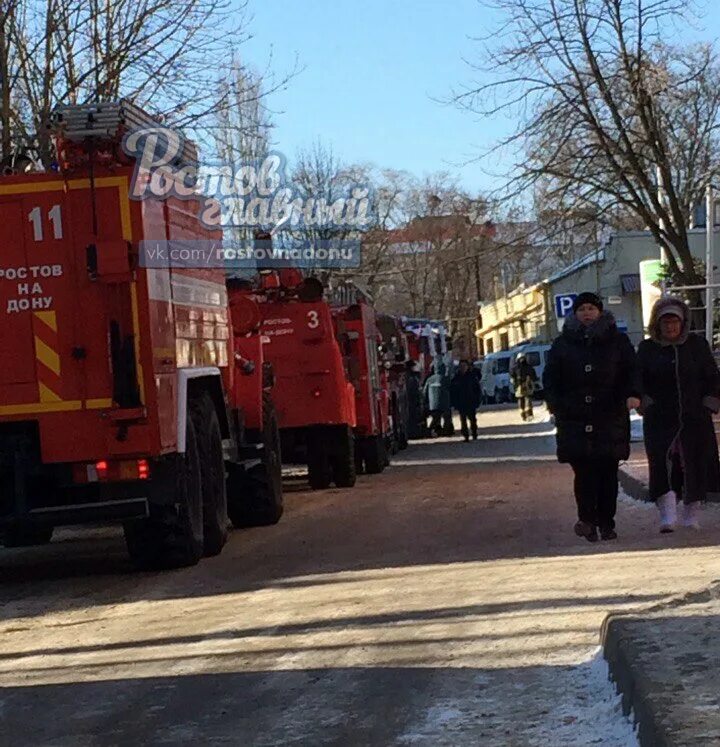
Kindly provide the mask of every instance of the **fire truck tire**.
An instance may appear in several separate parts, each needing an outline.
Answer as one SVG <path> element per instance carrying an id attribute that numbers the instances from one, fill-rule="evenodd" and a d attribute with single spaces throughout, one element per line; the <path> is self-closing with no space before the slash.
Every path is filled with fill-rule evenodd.
<path id="1" fill-rule="evenodd" d="M 139 568 L 145 570 L 168 569 L 196 565 L 203 555 L 203 513 L 200 457 L 196 432 L 191 418 L 186 419 L 186 450 L 177 463 L 177 470 L 168 470 L 161 479 L 167 481 L 167 486 L 160 485 L 159 490 L 163 493 L 163 488 L 175 496 L 175 505 L 151 504 L 149 518 L 125 522 L 124 528 L 126 543 L 131 560 Z"/>
<path id="2" fill-rule="evenodd" d="M 308 477 L 310 487 L 314 490 L 320 490 L 329 488 L 333 478 L 331 466 L 328 432 L 324 427 L 312 428 L 308 435 L 307 447 Z"/>
<path id="3" fill-rule="evenodd" d="M 387 451 L 385 443 L 385 436 L 381 435 L 366 437 L 363 442 L 363 457 L 366 474 L 377 474 L 383 471 L 387 462 Z"/>
<path id="4" fill-rule="evenodd" d="M 203 553 L 206 558 L 220 554 L 228 539 L 228 510 L 222 436 L 217 412 L 210 396 L 205 393 L 194 399 L 191 405 L 191 415 L 197 436 L 200 461 L 202 488 L 203 520 Z"/>
<path id="5" fill-rule="evenodd" d="M 330 457 L 330 464 L 333 481 L 338 488 L 347 488 L 355 486 L 357 474 L 356 470 L 354 432 L 350 426 L 339 426 L 332 435 L 335 446 Z"/>
<path id="6" fill-rule="evenodd" d="M 36 526 L 25 524 L 21 524 L 7 527 L 3 530 L 2 543 L 6 548 L 16 548 L 40 545 L 49 543 L 52 537 L 54 527 L 50 526 Z"/>
<path id="7" fill-rule="evenodd" d="M 230 472 L 228 496 L 228 511 L 232 522 L 235 527 L 267 526 L 277 524 L 283 513 L 282 463 L 281 458 L 280 435 L 276 411 L 271 396 L 267 393 L 263 393 L 263 430 L 248 434 L 251 441 L 260 441 L 264 444 L 263 461 L 246 471 Z"/>

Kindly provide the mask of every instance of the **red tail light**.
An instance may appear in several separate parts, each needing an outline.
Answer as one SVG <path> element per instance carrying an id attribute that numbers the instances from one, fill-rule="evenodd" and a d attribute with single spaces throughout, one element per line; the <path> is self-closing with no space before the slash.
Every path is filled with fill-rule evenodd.
<path id="1" fill-rule="evenodd" d="M 147 459 L 141 459 L 137 461 L 138 475 L 138 479 L 145 480 L 149 478 L 149 465 Z"/>
<path id="2" fill-rule="evenodd" d="M 106 480 L 108 476 L 108 462 L 104 460 L 96 462 L 95 466 L 95 470 L 97 475 L 97 480 Z"/>

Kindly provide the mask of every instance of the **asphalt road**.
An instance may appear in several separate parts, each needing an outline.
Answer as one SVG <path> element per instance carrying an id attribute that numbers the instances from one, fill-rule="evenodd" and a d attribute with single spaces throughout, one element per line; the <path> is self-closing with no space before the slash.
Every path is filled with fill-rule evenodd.
<path id="1" fill-rule="evenodd" d="M 617 542 L 591 545 L 574 537 L 570 469 L 555 463 L 552 428 L 540 410 L 538 423 L 521 424 L 514 409 L 498 407 L 482 413 L 480 440 L 464 444 L 457 438 L 414 443 L 382 475 L 362 477 L 354 489 L 309 492 L 299 476 L 288 477 L 285 517 L 277 527 L 235 532 L 222 555 L 189 569 L 157 574 L 131 573 L 118 531 L 62 532 L 48 547 L 1 552 L 0 661 L 0 742 L 11 745 L 490 745 L 633 744 L 630 728 L 623 720 L 596 654 L 601 623 L 609 611 L 650 606 L 720 578 L 720 561 L 714 548 L 720 518 L 710 511 L 702 532 L 659 536 L 652 507 L 621 502 Z"/>

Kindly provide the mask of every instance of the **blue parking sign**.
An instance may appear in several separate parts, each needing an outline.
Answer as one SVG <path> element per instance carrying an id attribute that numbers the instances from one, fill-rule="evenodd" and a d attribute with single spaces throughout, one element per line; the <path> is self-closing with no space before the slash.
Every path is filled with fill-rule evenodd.
<path id="1" fill-rule="evenodd" d="M 578 294 L 576 293 L 571 293 L 569 294 L 559 294 L 555 295 L 555 310 L 557 319 L 562 319 L 569 315 L 572 311 L 573 304 Z"/>

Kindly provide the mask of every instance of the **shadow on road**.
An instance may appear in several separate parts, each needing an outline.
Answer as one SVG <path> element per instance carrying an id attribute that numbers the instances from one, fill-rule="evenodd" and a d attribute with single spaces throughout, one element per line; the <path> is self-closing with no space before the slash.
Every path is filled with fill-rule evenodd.
<path id="1" fill-rule="evenodd" d="M 468 745 L 551 744 L 552 739 L 542 726 L 545 721 L 554 724 L 555 734 L 579 735 L 581 712 L 563 726 L 561 707 L 575 703 L 580 710 L 585 691 L 548 694 L 568 677 L 564 667 L 541 666 L 488 669 L 434 667 L 426 662 L 416 667 L 369 667 L 195 674 L 182 677 L 165 676 L 5 689 L 4 741 L 9 744 L 34 744 L 133 745 L 224 744 L 270 747 L 277 745 Z M 519 701 L 518 691 L 535 691 L 536 698 Z M 36 719 L 37 703 L 43 703 L 43 720 Z M 104 706 L 114 704 L 114 719 Z"/>

